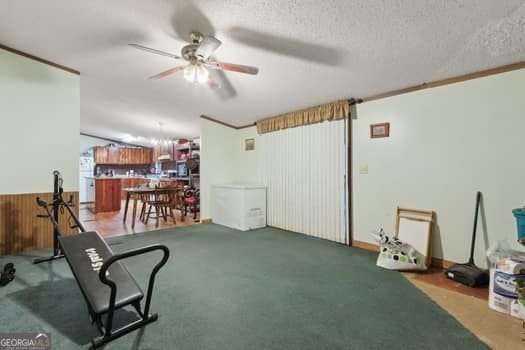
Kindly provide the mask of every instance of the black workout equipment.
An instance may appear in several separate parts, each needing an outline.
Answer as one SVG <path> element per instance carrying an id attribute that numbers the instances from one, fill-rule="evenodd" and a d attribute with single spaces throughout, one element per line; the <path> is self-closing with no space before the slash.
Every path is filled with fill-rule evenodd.
<path id="1" fill-rule="evenodd" d="M 11 282 L 15 277 L 15 274 L 16 270 L 13 263 L 7 263 L 4 267 L 3 271 L 0 274 L 0 286 L 4 286 Z"/>
<path id="2" fill-rule="evenodd" d="M 53 202 L 49 205 L 48 205 L 38 197 L 36 198 L 37 204 L 45 208 L 47 213 L 43 215 L 37 215 L 37 217 L 41 217 L 48 218 L 52 221 L 54 229 L 53 236 L 53 255 L 49 257 L 39 258 L 34 259 L 33 263 L 36 264 L 57 259 L 63 258 L 64 256 L 60 248 L 58 240 L 60 234 L 58 222 L 60 213 L 64 213 L 64 207 L 69 212 L 70 218 L 74 220 L 74 225 L 69 225 L 73 229 L 78 229 L 82 232 L 85 232 L 84 228 L 70 207 L 74 207 L 73 200 L 73 196 L 70 196 L 68 203 L 64 202 L 62 197 L 63 189 L 62 187 L 63 181 L 61 174 L 56 169 L 53 173 L 54 181 Z"/>
<path id="3" fill-rule="evenodd" d="M 93 348 L 99 347 L 119 337 L 158 319 L 158 315 L 149 313 L 155 278 L 156 274 L 169 258 L 169 250 L 165 245 L 156 244 L 131 250 L 118 254 L 114 253 L 97 231 L 86 232 L 67 202 L 62 201 L 62 183 L 60 173 L 54 171 L 55 189 L 52 203 L 48 204 L 37 197 L 37 204 L 45 210 L 54 227 L 55 243 L 53 256 L 39 261 L 47 261 L 65 257 L 72 271 L 87 304 L 92 323 L 95 323 L 102 336 L 92 339 Z M 141 302 L 144 297 L 144 293 L 120 260 L 131 257 L 159 250 L 163 253 L 161 260 L 154 266 L 150 275 L 144 308 L 141 308 Z M 140 318 L 116 330 L 112 329 L 115 310 L 128 306 L 133 306 Z M 60 208 L 66 208 L 70 216 L 75 223 L 71 228 L 77 228 L 82 232 L 64 236 L 58 223 L 58 215 Z"/>
<path id="4" fill-rule="evenodd" d="M 489 276 L 487 272 L 477 267 L 474 262 L 474 253 L 476 237 L 476 233 L 479 209 L 481 197 L 481 192 L 478 191 L 476 195 L 476 204 L 472 237 L 469 261 L 463 264 L 455 264 L 444 271 L 445 276 L 450 279 L 472 287 L 483 287 L 489 285 Z"/>

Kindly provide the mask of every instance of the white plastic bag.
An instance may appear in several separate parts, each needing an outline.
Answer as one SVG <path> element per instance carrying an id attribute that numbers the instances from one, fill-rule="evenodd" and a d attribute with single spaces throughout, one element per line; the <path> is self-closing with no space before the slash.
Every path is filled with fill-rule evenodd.
<path id="1" fill-rule="evenodd" d="M 376 265 L 391 270 L 426 270 L 425 259 L 423 255 L 416 250 L 409 244 L 402 241 L 392 236 L 388 236 L 382 229 L 376 233 L 372 234 L 378 242 L 380 246 L 380 250 Z"/>
<path id="2" fill-rule="evenodd" d="M 525 253 L 521 251 L 511 249 L 509 243 L 506 241 L 497 241 L 492 243 L 487 250 L 487 258 L 489 259 L 490 263 L 494 265 L 498 262 L 506 259 L 510 259 L 518 261 L 525 261 Z"/>

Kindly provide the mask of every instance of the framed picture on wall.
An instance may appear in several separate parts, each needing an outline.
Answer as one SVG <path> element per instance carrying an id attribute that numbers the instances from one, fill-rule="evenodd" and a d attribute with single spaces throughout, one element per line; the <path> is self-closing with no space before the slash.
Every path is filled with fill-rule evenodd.
<path id="1" fill-rule="evenodd" d="M 245 150 L 248 151 L 253 151 L 255 148 L 255 140 L 252 138 L 248 138 L 250 139 L 245 139 Z"/>
<path id="2" fill-rule="evenodd" d="M 389 137 L 389 124 L 391 123 L 386 122 L 385 123 L 371 124 L 370 127 L 370 137 L 372 138 L 376 138 Z"/>

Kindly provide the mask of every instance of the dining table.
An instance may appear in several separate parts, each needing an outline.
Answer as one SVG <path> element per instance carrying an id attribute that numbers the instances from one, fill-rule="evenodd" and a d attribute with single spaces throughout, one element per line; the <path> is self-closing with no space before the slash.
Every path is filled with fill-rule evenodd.
<path id="1" fill-rule="evenodd" d="M 132 221 L 131 227 L 134 228 L 135 224 L 135 220 L 137 207 L 137 203 L 140 197 L 147 195 L 158 195 L 167 194 L 177 191 L 177 188 L 173 187 L 149 188 L 151 187 L 128 187 L 121 190 L 126 193 L 125 207 L 124 210 L 123 223 L 127 222 L 126 221 L 130 199 L 133 198 Z"/>

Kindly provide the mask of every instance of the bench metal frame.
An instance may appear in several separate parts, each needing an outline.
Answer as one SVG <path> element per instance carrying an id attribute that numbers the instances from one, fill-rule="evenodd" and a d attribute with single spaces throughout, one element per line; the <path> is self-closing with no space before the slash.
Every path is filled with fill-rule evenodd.
<path id="1" fill-rule="evenodd" d="M 149 314 L 151 300 L 156 274 L 167 261 L 169 257 L 169 250 L 165 245 L 156 244 L 135 249 L 111 256 L 102 266 L 99 272 L 99 278 L 101 282 L 109 286 L 111 290 L 109 308 L 107 312 L 107 318 L 105 324 L 102 321 L 102 314 L 97 314 L 91 311 L 93 321 L 97 326 L 102 335 L 92 340 L 92 344 L 94 348 L 98 347 L 121 336 L 158 319 L 157 313 Z M 141 310 L 140 301 L 136 301 L 118 307 L 121 308 L 131 304 L 142 318 L 130 323 L 116 330 L 112 330 L 114 312 L 118 308 L 115 308 L 115 302 L 117 291 L 117 286 L 111 279 L 107 278 L 106 273 L 109 267 L 117 261 L 127 258 L 159 250 L 163 252 L 162 258 L 154 267 L 150 275 L 144 310 Z"/>

